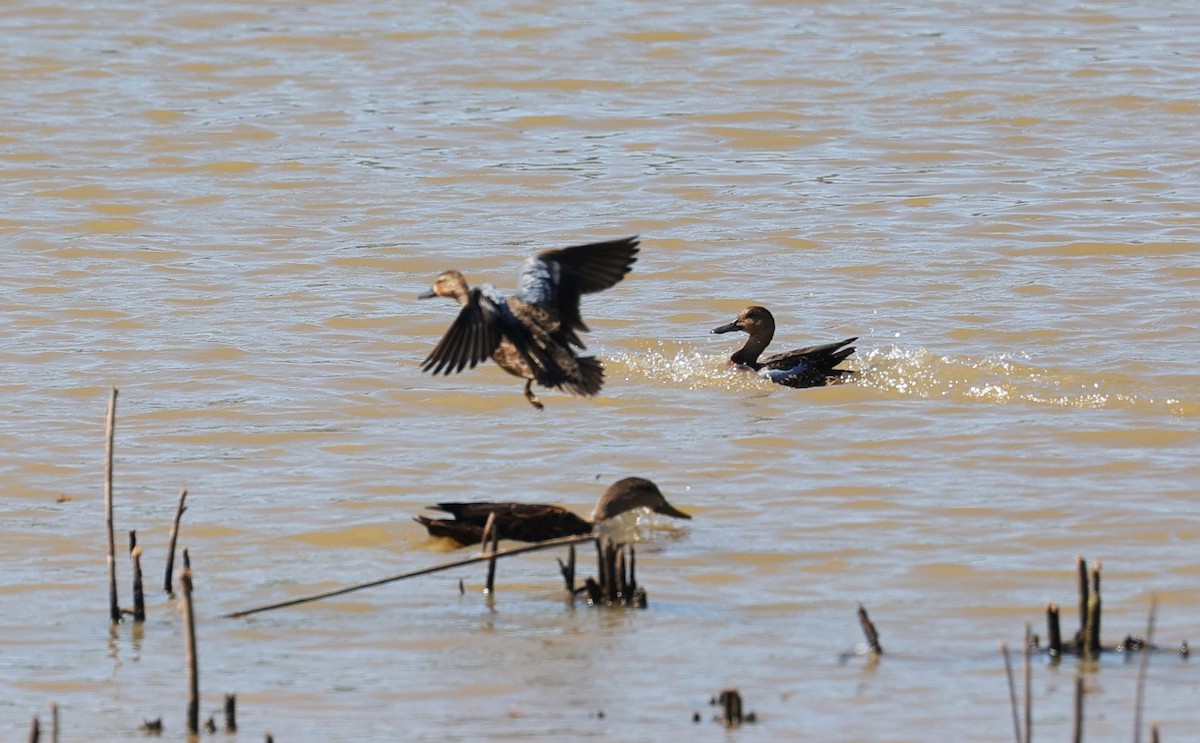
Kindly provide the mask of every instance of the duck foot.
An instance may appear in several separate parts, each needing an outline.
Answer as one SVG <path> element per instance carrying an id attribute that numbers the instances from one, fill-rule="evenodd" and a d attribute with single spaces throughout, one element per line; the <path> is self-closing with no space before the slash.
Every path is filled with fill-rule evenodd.
<path id="1" fill-rule="evenodd" d="M 524 389 L 524 394 L 528 401 L 538 410 L 544 410 L 544 406 L 531 388 L 532 384 L 532 380 L 528 380 Z"/>

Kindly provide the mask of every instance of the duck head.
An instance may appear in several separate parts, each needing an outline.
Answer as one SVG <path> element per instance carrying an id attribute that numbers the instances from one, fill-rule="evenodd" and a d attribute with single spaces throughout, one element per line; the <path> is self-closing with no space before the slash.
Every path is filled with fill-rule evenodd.
<path id="1" fill-rule="evenodd" d="M 468 284 L 462 274 L 456 270 L 450 270 L 438 275 L 430 289 L 418 295 L 419 299 L 431 298 L 440 296 L 453 298 L 458 301 L 460 305 L 465 304 L 468 300 L 470 290 Z"/>
<path id="2" fill-rule="evenodd" d="M 771 341 L 775 330 L 775 322 L 773 316 L 766 308 L 759 306 L 749 306 L 742 310 L 734 321 L 711 330 L 711 334 L 722 334 L 735 331 L 746 332 L 749 337 L 742 349 L 733 354 L 730 359 L 732 363 L 754 367 L 759 356 Z"/>
<path id="3" fill-rule="evenodd" d="M 639 508 L 646 508 L 654 512 L 681 519 L 691 519 L 690 515 L 679 510 L 669 504 L 656 485 L 651 481 L 638 477 L 629 477 L 618 481 L 609 487 L 601 497 L 592 516 L 592 522 L 601 522 L 625 512 Z"/>

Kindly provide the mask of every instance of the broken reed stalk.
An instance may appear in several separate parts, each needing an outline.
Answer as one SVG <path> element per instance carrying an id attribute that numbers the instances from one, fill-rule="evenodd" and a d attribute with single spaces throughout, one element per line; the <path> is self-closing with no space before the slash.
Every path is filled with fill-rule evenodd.
<path id="1" fill-rule="evenodd" d="M 1091 591 L 1089 596 L 1085 638 L 1086 646 L 1086 657 L 1098 657 L 1101 651 L 1100 633 L 1101 625 L 1101 610 L 1102 606 L 1100 590 L 1100 575 L 1101 565 L 1098 560 L 1093 566 L 1091 572 Z"/>
<path id="2" fill-rule="evenodd" d="M 237 731 L 236 716 L 236 694 L 226 694 L 224 701 L 224 731 L 227 733 L 233 733 Z"/>
<path id="3" fill-rule="evenodd" d="M 1000 647 L 1004 661 L 1006 676 L 1008 684 L 1010 699 L 1010 706 L 1013 720 L 1015 739 L 1016 743 L 1024 743 L 1022 735 L 1022 730 L 1014 676 L 1010 652 L 1006 643 L 1001 643 Z"/>
<path id="4" fill-rule="evenodd" d="M 1059 608 L 1055 603 L 1052 602 L 1047 605 L 1047 623 L 1048 651 L 1051 656 L 1055 658 L 1061 657 L 1062 647 Z"/>
<path id="5" fill-rule="evenodd" d="M 870 619 L 864 606 L 860 604 L 858 608 L 858 617 L 860 625 L 864 634 L 871 654 L 876 657 L 882 655 L 884 651 L 881 646 L 878 633 L 876 627 Z"/>
<path id="6" fill-rule="evenodd" d="M 568 555 L 568 561 L 564 564 L 560 558 L 556 558 L 565 582 L 568 594 L 573 600 L 575 595 L 575 581 L 576 559 L 576 553 L 574 545 L 570 545 Z"/>
<path id="7" fill-rule="evenodd" d="M 635 596 L 638 592 L 635 572 L 636 566 L 636 556 L 633 544 L 628 545 L 628 566 L 629 574 L 627 586 L 631 597 Z"/>
<path id="8" fill-rule="evenodd" d="M 1083 723 L 1084 701 L 1085 687 L 1082 675 L 1077 675 L 1075 684 L 1074 707 L 1074 715 L 1072 739 L 1073 743 L 1083 743 Z"/>
<path id="9" fill-rule="evenodd" d="M 485 585 L 485 594 L 492 595 L 494 590 L 494 582 L 496 566 L 496 554 L 498 547 L 498 531 L 495 525 L 495 512 L 490 512 L 486 523 L 481 541 L 481 548 L 489 554 L 487 577 Z"/>
<path id="10" fill-rule="evenodd" d="M 185 570 L 190 570 L 191 568 L 190 558 L 188 550 L 185 547 L 182 551 L 182 556 L 183 566 Z"/>
<path id="11" fill-rule="evenodd" d="M 173 594 L 173 573 L 176 544 L 181 518 L 186 509 L 185 502 L 187 490 L 180 490 L 177 506 L 169 536 L 163 592 L 169 595 Z"/>
<path id="12" fill-rule="evenodd" d="M 53 702 L 49 704 L 51 724 L 51 743 L 59 743 L 59 718 L 58 705 Z"/>
<path id="13" fill-rule="evenodd" d="M 183 610 L 185 626 L 186 647 L 185 656 L 187 668 L 189 689 L 187 713 L 187 729 L 189 734 L 196 736 L 199 732 L 199 698 L 198 667 L 196 647 L 194 613 L 192 595 L 193 586 L 191 570 L 184 570 L 181 576 L 181 584 L 183 596 Z"/>
<path id="14" fill-rule="evenodd" d="M 145 605 L 143 587 L 143 577 L 140 563 L 141 549 L 137 544 L 136 530 L 130 530 L 129 535 L 129 544 L 133 578 L 133 597 L 134 607 L 133 611 L 134 621 L 141 623 L 145 621 Z"/>
<path id="15" fill-rule="evenodd" d="M 39 718 L 35 715 L 34 715 L 31 721 L 28 739 L 29 743 L 38 743 L 40 736 Z"/>
<path id="16" fill-rule="evenodd" d="M 104 479 L 105 513 L 107 533 L 107 547 L 109 582 L 110 619 L 112 623 L 121 623 L 122 615 L 117 596 L 113 507 L 113 454 L 115 430 L 115 415 L 118 390 L 114 387 L 111 388 L 106 421 L 106 434 Z"/>
<path id="17" fill-rule="evenodd" d="M 722 691 L 719 696 L 719 703 L 721 704 L 723 713 L 723 721 L 726 727 L 733 727 L 740 726 L 744 720 L 742 699 L 737 689 L 731 688 Z"/>
<path id="18" fill-rule="evenodd" d="M 1079 629 L 1075 637 L 1077 649 L 1085 647 L 1086 629 L 1086 623 L 1088 614 L 1089 598 L 1090 594 L 1086 562 L 1082 555 L 1077 555 L 1077 569 L 1079 592 Z"/>
<path id="19" fill-rule="evenodd" d="M 1032 632 L 1031 625 L 1027 622 L 1025 626 L 1024 651 L 1024 737 L 1025 743 L 1029 743 L 1032 739 L 1032 665 L 1031 661 L 1032 647 Z"/>
<path id="20" fill-rule="evenodd" d="M 1153 599 L 1151 604 L 1146 633 L 1142 646 L 1135 693 L 1134 732 L 1134 743 L 1140 743 L 1144 704 L 1145 685 L 1147 676 L 1157 611 L 1157 600 Z M 1157 739 L 1157 732 L 1151 734 Z"/>
<path id="21" fill-rule="evenodd" d="M 337 596 L 398 581 L 501 558 L 563 546 L 580 544 L 595 540 L 594 536 L 589 534 L 554 539 L 497 552 L 477 555 L 472 557 L 425 568 L 317 594 L 223 615 L 226 618 L 239 618 L 266 611 L 289 607 Z"/>

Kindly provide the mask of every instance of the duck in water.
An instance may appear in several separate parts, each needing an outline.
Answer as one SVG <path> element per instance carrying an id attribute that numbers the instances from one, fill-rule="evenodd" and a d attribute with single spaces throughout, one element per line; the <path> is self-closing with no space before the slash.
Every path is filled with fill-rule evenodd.
<path id="1" fill-rule="evenodd" d="M 710 333 L 717 334 L 740 331 L 750 335 L 744 345 L 730 357 L 730 363 L 756 371 L 761 376 L 781 385 L 799 388 L 822 386 L 844 382 L 844 377 L 854 374 L 852 370 L 834 367 L 855 352 L 855 348 L 848 345 L 856 341 L 856 337 L 837 342 L 794 350 L 760 359 L 760 355 L 772 341 L 775 329 L 774 318 L 766 308 L 759 306 L 750 306 L 741 311 L 735 321 L 713 329 Z"/>
<path id="2" fill-rule="evenodd" d="M 490 357 L 508 373 L 526 380 L 524 395 L 539 410 L 545 407 L 531 389 L 534 381 L 543 387 L 564 390 L 576 396 L 595 396 L 604 384 L 603 364 L 593 356 L 579 357 L 574 350 L 586 348 L 578 334 L 588 330 L 580 315 L 580 296 L 615 286 L 631 269 L 637 257 L 639 238 L 631 237 L 546 251 L 526 260 L 515 293 L 507 297 L 489 284 L 471 289 L 462 274 L 454 269 L 438 276 L 430 290 L 418 296 L 424 298 L 439 296 L 456 299 L 462 310 L 435 348 L 422 363 L 422 371 L 446 374 L 457 373 Z"/>
<path id="3" fill-rule="evenodd" d="M 653 481 L 638 477 L 628 477 L 614 483 L 602 495 L 589 521 L 560 506 L 545 504 L 482 502 L 462 503 L 440 503 L 429 508 L 451 514 L 453 519 L 435 519 L 418 515 L 413 519 L 426 527 L 431 536 L 449 538 L 464 546 L 480 543 L 489 515 L 495 514 L 494 526 L 500 539 L 533 542 L 591 533 L 597 525 L 628 512 L 641 509 L 683 519 L 692 517 L 670 505 Z"/>

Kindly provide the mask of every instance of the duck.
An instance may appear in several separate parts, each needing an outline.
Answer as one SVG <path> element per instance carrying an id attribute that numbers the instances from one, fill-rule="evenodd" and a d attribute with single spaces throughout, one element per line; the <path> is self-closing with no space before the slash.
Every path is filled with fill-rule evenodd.
<path id="1" fill-rule="evenodd" d="M 525 380 L 524 396 L 539 411 L 545 407 L 532 389 L 532 383 L 583 397 L 598 395 L 604 383 L 604 365 L 594 356 L 580 356 L 575 352 L 586 348 L 578 333 L 589 331 L 580 314 L 580 296 L 611 288 L 628 274 L 638 256 L 640 239 L 636 236 L 614 240 L 590 243 L 542 252 L 525 260 L 515 293 L 507 297 L 491 285 L 471 288 L 459 270 L 444 271 L 419 298 L 444 297 L 456 300 L 462 308 L 453 323 L 421 365 L 422 371 L 445 374 L 458 373 L 490 357 L 496 364 L 509 373 Z"/>
<path id="2" fill-rule="evenodd" d="M 613 518 L 638 509 L 642 509 L 680 519 L 690 520 L 692 516 L 670 505 L 654 482 L 641 477 L 626 477 L 610 485 L 601 496 L 589 521 L 558 505 L 509 502 L 474 502 L 440 503 L 428 508 L 449 513 L 453 518 L 431 518 L 420 514 L 413 519 L 427 528 L 430 536 L 449 538 L 462 547 L 480 543 L 489 515 L 495 514 L 494 526 L 500 539 L 528 542 L 536 542 L 570 536 L 591 534 L 596 527 Z"/>
<path id="3" fill-rule="evenodd" d="M 817 387 L 841 383 L 854 374 L 853 370 L 835 367 L 856 351 L 852 345 L 859 338 L 853 337 L 841 341 L 798 349 L 760 359 L 762 353 L 773 339 L 775 328 L 774 316 L 765 308 L 760 306 L 749 306 L 742 310 L 734 321 L 711 330 L 712 335 L 737 331 L 750 335 L 743 346 L 730 357 L 731 364 L 756 371 L 760 376 L 782 385 L 797 388 Z"/>

